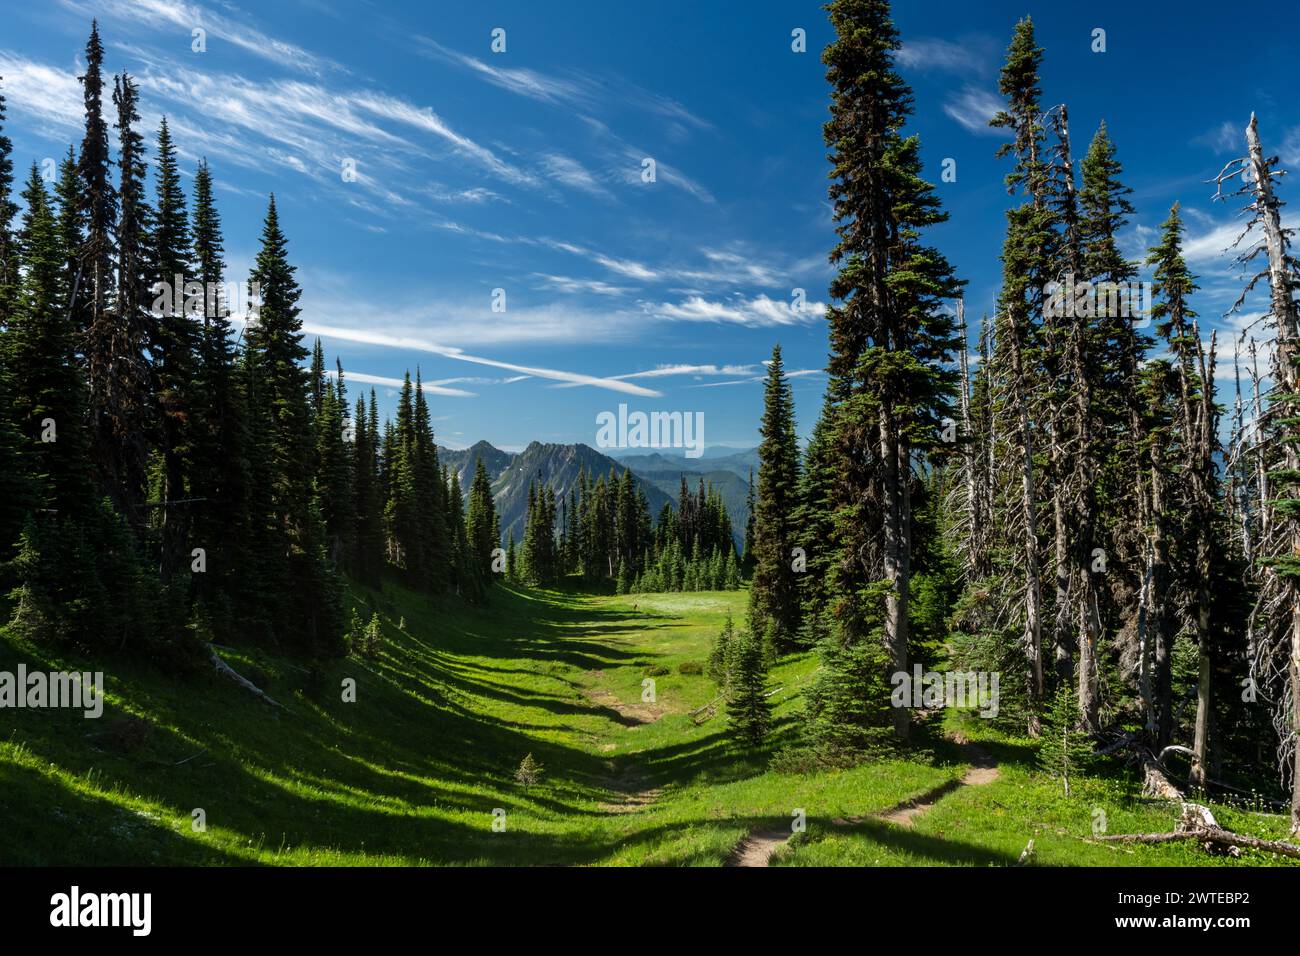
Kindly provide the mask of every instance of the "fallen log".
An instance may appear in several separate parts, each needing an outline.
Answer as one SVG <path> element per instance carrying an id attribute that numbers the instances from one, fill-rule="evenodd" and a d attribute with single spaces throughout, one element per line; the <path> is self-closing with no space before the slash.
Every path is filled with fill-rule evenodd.
<path id="1" fill-rule="evenodd" d="M 1300 847 L 1283 841 L 1264 840 L 1239 834 L 1220 828 L 1207 828 L 1195 831 L 1176 831 L 1165 833 L 1141 834 L 1105 835 L 1095 838 L 1102 841 L 1155 844 L 1188 840 L 1202 841 L 1205 849 L 1210 850 L 1215 847 L 1222 847 L 1235 856 L 1240 855 L 1231 851 L 1241 848 L 1257 849 L 1290 857 L 1300 859 Z"/>
<path id="2" fill-rule="evenodd" d="M 1243 848 L 1260 850 L 1293 858 L 1300 859 L 1300 846 L 1283 841 L 1265 840 L 1236 833 L 1220 826 L 1209 809 L 1199 804 L 1184 803 L 1182 813 L 1174 831 L 1163 833 L 1103 835 L 1096 837 L 1100 841 L 1127 843 L 1157 844 L 1189 840 L 1199 842 L 1207 852 L 1222 852 L 1237 857 Z"/>
<path id="3" fill-rule="evenodd" d="M 1160 799 L 1181 801 L 1184 797 L 1183 792 L 1170 781 L 1163 768 L 1158 761 L 1146 748 L 1140 748 L 1140 755 L 1144 774 L 1143 795 Z"/>
<path id="4" fill-rule="evenodd" d="M 277 708 L 283 709 L 283 706 L 246 678 L 241 675 L 232 668 L 220 657 L 215 648 L 209 645 L 211 659 L 216 670 L 242 687 L 264 702 Z"/>

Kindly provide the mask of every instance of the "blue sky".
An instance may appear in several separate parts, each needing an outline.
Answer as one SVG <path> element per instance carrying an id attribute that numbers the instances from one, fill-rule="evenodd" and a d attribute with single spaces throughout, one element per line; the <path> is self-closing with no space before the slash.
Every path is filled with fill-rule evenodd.
<path id="1" fill-rule="evenodd" d="M 108 70 L 138 77 L 149 136 L 167 114 L 187 173 L 206 155 L 217 179 L 232 279 L 246 278 L 268 192 L 275 191 L 304 289 L 304 322 L 358 384 L 365 377 L 392 406 L 390 380 L 419 365 L 428 383 L 439 442 L 459 448 L 481 439 L 515 450 L 532 440 L 595 443 L 597 414 L 618 408 L 705 413 L 707 445 L 755 445 L 764 360 L 778 341 L 791 371 L 801 434 L 813 425 L 825 380 L 827 251 L 833 243 L 821 131 L 829 99 L 819 56 L 831 33 L 820 6 L 804 2 L 416 3 L 301 0 L 253 4 L 167 0 L 4 0 L 0 63 L 18 167 L 59 155 L 80 136 L 79 68 L 91 17 L 99 17 Z M 1246 18 L 1209 3 L 928 2 L 897 3 L 902 70 L 916 91 L 916 115 L 928 176 L 938 183 L 943 159 L 956 159 L 957 181 L 937 186 L 952 219 L 931 236 L 967 280 L 968 317 L 990 308 L 996 293 L 1008 161 L 994 158 L 1000 135 L 984 126 L 996 105 L 997 72 L 1015 19 L 1031 12 L 1044 48 L 1044 103 L 1067 102 L 1078 155 L 1103 118 L 1116 142 L 1138 212 L 1123 241 L 1133 256 L 1146 248 L 1175 198 L 1184 204 L 1189 258 L 1204 287 L 1195 304 L 1209 325 L 1236 329 L 1261 310 L 1249 302 L 1242 317 L 1222 318 L 1244 283 L 1223 250 L 1235 237 L 1236 205 L 1211 202 L 1210 177 L 1244 149 L 1242 129 L 1255 110 L 1267 149 L 1300 166 L 1300 106 L 1292 95 L 1297 14 L 1285 5 L 1271 9 L 1269 30 L 1260 40 Z M 1231 346 L 1220 362 L 1221 384 L 1231 387 Z M 807 53 L 791 50 L 794 29 L 806 30 Z M 1097 27 L 1106 30 L 1106 53 L 1089 49 Z M 191 51 L 195 27 L 206 30 L 206 52 Z M 494 289 L 505 291 L 505 312 L 492 311 Z M 491 50 L 496 28 L 505 30 L 505 52 Z M 644 160 L 655 161 L 655 182 L 643 182 Z M 806 307 L 791 309 L 795 289 L 805 289 Z"/>

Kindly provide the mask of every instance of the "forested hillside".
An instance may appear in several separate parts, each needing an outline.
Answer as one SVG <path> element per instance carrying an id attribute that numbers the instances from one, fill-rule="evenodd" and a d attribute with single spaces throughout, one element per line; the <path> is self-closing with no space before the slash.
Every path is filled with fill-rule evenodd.
<path id="1" fill-rule="evenodd" d="M 1131 230 L 1143 197 L 1126 183 L 1125 148 L 1105 126 L 1073 131 L 1030 17 L 1010 24 L 993 128 L 1006 176 L 1000 290 L 986 315 L 966 307 L 966 281 L 939 246 L 948 215 L 913 128 L 917 98 L 898 68 L 903 45 L 887 0 L 830 0 L 833 40 L 822 53 L 830 110 L 820 136 L 830 163 L 825 391 L 798 408 L 784 344 L 768 339 L 752 419 L 757 449 L 685 461 L 661 454 L 612 458 L 583 443 L 477 444 L 454 452 L 438 444 L 440 388 L 415 361 L 390 396 L 353 386 L 340 359 L 305 333 L 293 225 L 269 196 L 248 281 L 231 274 L 212 168 L 167 120 L 143 129 L 139 88 L 127 70 L 109 76 L 97 22 L 81 55 L 84 131 L 49 178 L 17 163 L 0 104 L 0 675 L 28 666 L 109 674 L 106 729 L 85 733 L 80 714 L 18 714 L 0 735 L 0 809 L 23 841 L 0 845 L 0 862 L 72 863 L 64 824 L 102 823 L 88 859 L 97 863 L 1114 864 L 1287 863 L 1300 857 L 1300 266 L 1283 213 L 1286 169 L 1265 144 L 1284 135 L 1243 116 L 1239 156 L 1194 186 L 1244 209 L 1236 251 L 1241 319 L 1233 333 L 1208 330 L 1180 203 L 1160 210 L 1158 233 Z M 190 809 L 228 785 L 211 832 L 185 829 Z M 637 372 L 599 381 L 626 389 Z"/>

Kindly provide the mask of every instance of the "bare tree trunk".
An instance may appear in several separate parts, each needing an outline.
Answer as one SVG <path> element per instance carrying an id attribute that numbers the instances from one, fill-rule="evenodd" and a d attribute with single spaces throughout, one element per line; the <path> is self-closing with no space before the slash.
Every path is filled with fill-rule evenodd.
<path id="1" fill-rule="evenodd" d="M 1253 113 L 1246 132 L 1258 213 L 1261 220 L 1268 259 L 1268 272 L 1271 294 L 1271 310 L 1277 332 L 1275 363 L 1278 385 L 1285 394 L 1294 395 L 1300 388 L 1300 372 L 1296 367 L 1296 352 L 1300 344 L 1300 320 L 1292 293 L 1294 278 L 1287 266 L 1285 237 L 1280 220 L 1279 204 L 1273 193 L 1271 167 L 1264 157 L 1258 133 L 1256 119 Z M 1300 669 L 1300 597 L 1293 579 L 1282 579 L 1281 584 L 1289 609 L 1288 674 L 1290 686 L 1292 753 L 1292 834 L 1300 833 Z M 1300 453 L 1293 442 L 1282 442 L 1285 471 L 1293 476 L 1300 471 Z M 1292 559 L 1300 558 L 1300 527 L 1294 519 L 1284 518 L 1288 525 L 1287 548 Z"/>
<path id="2" fill-rule="evenodd" d="M 1258 367 L 1256 343 L 1253 337 L 1250 341 L 1250 348 L 1252 367 L 1252 423 L 1253 443 L 1256 449 L 1255 460 L 1256 465 L 1257 499 L 1261 503 L 1260 516 L 1259 541 L 1264 541 L 1268 536 L 1270 524 L 1271 510 L 1265 504 L 1269 499 L 1269 484 L 1267 466 L 1262 448 L 1262 417 L 1261 382 Z"/>
<path id="3" fill-rule="evenodd" d="M 1214 517 L 1213 489 L 1214 471 L 1213 452 L 1217 442 L 1217 411 L 1212 399 L 1216 346 L 1216 338 L 1212 335 L 1208 364 L 1197 324 L 1193 322 L 1192 329 L 1201 384 L 1198 407 L 1194 416 L 1187 391 L 1185 371 L 1179 371 L 1184 393 L 1184 415 L 1189 436 L 1186 440 L 1194 466 L 1191 474 L 1196 529 L 1196 619 L 1198 650 L 1197 707 L 1190 782 L 1193 787 L 1204 789 L 1209 749 L 1209 727 L 1211 715 L 1212 666 L 1211 627 L 1211 596 L 1210 585 L 1212 566 L 1211 528 Z"/>
<path id="4" fill-rule="evenodd" d="M 1300 607 L 1293 602 L 1291 620 L 1291 637 L 1289 671 L 1292 707 L 1292 724 L 1291 731 L 1294 738 L 1300 739 Z M 1300 836 L 1300 743 L 1294 747 L 1294 761 L 1292 775 L 1291 836 Z"/>
<path id="5" fill-rule="evenodd" d="M 1023 641 L 1027 670 L 1029 697 L 1028 733 L 1036 738 L 1041 733 L 1041 702 L 1043 694 L 1043 675 L 1041 653 L 1041 590 L 1036 522 L 1037 502 L 1033 458 L 1033 441 L 1027 406 L 1028 399 L 1017 325 L 1012 307 L 1006 313 L 1008 324 L 1008 346 L 1012 369 L 1013 388 L 1017 402 L 1019 441 L 1021 453 L 1021 496 L 1024 515 L 1025 603 L 1025 619 Z"/>
<path id="6" fill-rule="evenodd" d="M 879 415 L 881 454 L 884 471 L 884 489 L 885 500 L 883 561 L 886 580 L 889 586 L 886 596 L 884 631 L 886 645 L 894 673 L 908 673 L 908 572 L 905 504 L 906 464 L 903 460 L 904 448 L 897 431 L 891 402 L 881 402 Z M 908 739 L 910 725 L 910 710 L 905 706 L 892 708 L 895 734 L 902 740 Z"/>
<path id="7" fill-rule="evenodd" d="M 976 473 L 978 452 L 973 443 L 975 433 L 971 410 L 971 392 L 964 299 L 957 299 L 958 328 L 961 344 L 959 355 L 959 363 L 961 380 L 959 394 L 963 441 L 962 450 L 968 522 L 966 556 L 966 579 L 973 582 L 978 576 L 982 562 L 984 523 L 981 495 L 977 485 Z"/>
<path id="8" fill-rule="evenodd" d="M 1139 691 L 1145 717 L 1147 731 L 1154 736 L 1154 731 L 1157 726 L 1151 678 L 1151 666 L 1152 662 L 1149 619 L 1150 596 L 1153 588 L 1154 568 L 1155 563 L 1153 542 L 1148 539 L 1143 582 L 1139 591 L 1137 618 L 1137 633 L 1139 652 Z"/>
<path id="9" fill-rule="evenodd" d="M 982 502 L 981 511 L 986 521 L 991 520 L 994 508 L 995 440 L 991 402 L 986 378 L 984 396 L 985 400 L 981 410 L 981 430 L 984 444 L 981 450 L 981 462 L 978 487 Z M 982 315 L 981 322 L 980 349 L 982 370 L 987 370 L 990 356 L 989 325 L 987 315 Z M 987 549 L 981 557 L 982 562 L 981 573 L 988 573 L 989 569 Z"/>

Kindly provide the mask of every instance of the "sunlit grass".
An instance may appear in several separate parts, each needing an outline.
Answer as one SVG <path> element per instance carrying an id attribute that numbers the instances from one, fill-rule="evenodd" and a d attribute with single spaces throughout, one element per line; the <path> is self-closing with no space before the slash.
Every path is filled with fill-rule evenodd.
<path id="1" fill-rule="evenodd" d="M 377 608 L 384 627 L 379 657 L 331 662 L 314 685 L 303 663 L 251 648 L 224 652 L 234 667 L 252 673 L 284 709 L 268 708 L 217 675 L 179 681 L 136 661 L 101 661 L 109 698 L 101 721 L 84 720 L 79 711 L 0 710 L 0 864 L 414 865 L 437 864 L 718 865 L 750 831 L 789 830 L 796 817 L 808 825 L 774 864 L 1012 864 L 1032 836 L 1038 864 L 1189 864 L 1221 862 L 1189 846 L 1121 847 L 1090 842 L 1095 808 L 1105 810 L 1109 832 L 1170 829 L 1172 811 L 1134 798 L 1132 780 L 1079 781 L 1070 801 L 1032 769 L 1032 744 L 989 737 L 1002 763 L 1002 777 L 990 786 L 953 791 L 905 831 L 869 817 L 962 774 L 961 760 L 939 747 L 846 770 L 796 774 L 769 770 L 771 750 L 749 754 L 728 739 L 724 711 L 698 725 L 690 714 L 717 697 L 717 687 L 691 665 L 702 665 L 726 615 L 744 621 L 744 592 L 597 597 L 570 592 L 497 589 L 488 608 L 433 601 L 390 586 L 381 593 L 353 589 L 348 597 L 365 620 Z M 771 673 L 777 749 L 796 739 L 804 693 L 818 665 L 814 654 L 788 656 Z M 0 668 L 88 669 L 85 663 L 0 635 Z M 138 747 L 123 749 L 101 739 L 103 730 L 127 713 L 149 719 L 153 735 Z M 1282 836 L 1283 817 L 1223 809 L 1221 821 L 1259 836 Z M 528 752 L 545 767 L 540 784 L 525 788 L 513 775 Z M 357 702 L 342 701 L 343 679 L 356 680 Z M 504 811 L 505 831 L 493 830 L 494 811 Z"/>

